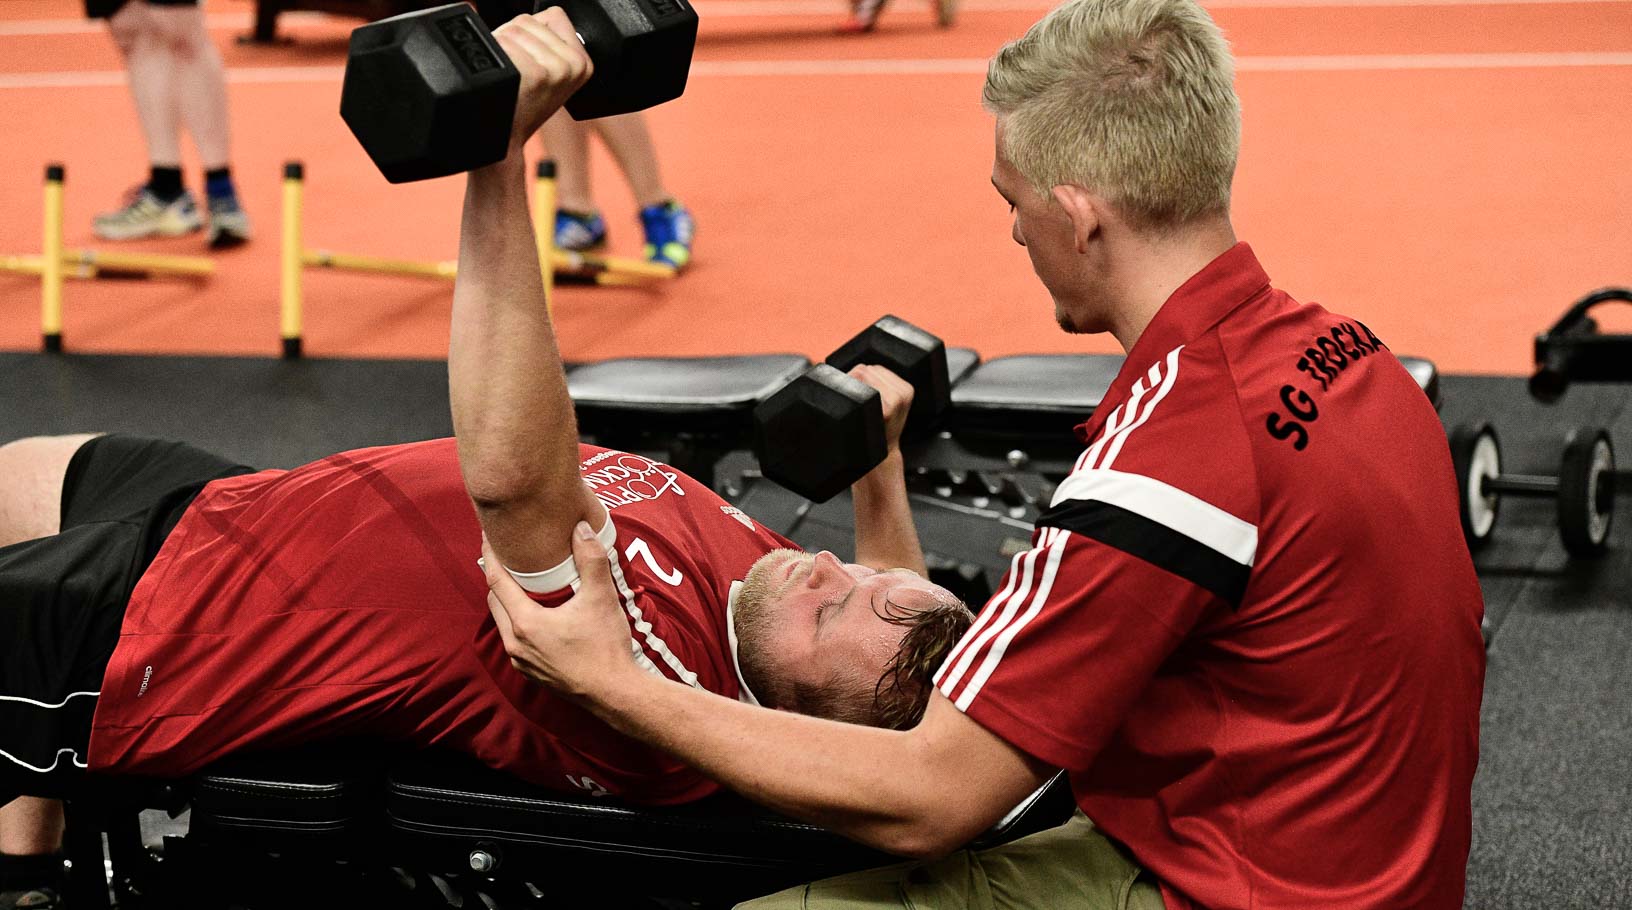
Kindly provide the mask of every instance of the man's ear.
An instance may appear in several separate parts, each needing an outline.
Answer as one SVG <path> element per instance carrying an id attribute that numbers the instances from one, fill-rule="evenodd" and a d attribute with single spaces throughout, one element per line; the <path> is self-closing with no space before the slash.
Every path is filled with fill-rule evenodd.
<path id="1" fill-rule="evenodd" d="M 1100 218 L 1097 206 L 1099 200 L 1084 187 L 1074 184 L 1063 184 L 1052 187 L 1052 197 L 1072 222 L 1075 248 L 1078 253 L 1082 254 L 1088 252 L 1088 242 L 1100 228 Z"/>

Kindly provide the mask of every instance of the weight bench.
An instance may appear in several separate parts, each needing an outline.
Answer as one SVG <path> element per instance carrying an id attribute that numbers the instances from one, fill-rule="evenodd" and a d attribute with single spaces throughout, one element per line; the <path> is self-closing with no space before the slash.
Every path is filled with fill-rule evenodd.
<path id="1" fill-rule="evenodd" d="M 505 906 L 505 895 L 565 897 L 569 906 L 593 897 L 596 906 L 619 906 L 655 897 L 721 907 L 815 878 L 900 861 L 817 827 L 785 818 L 728 793 L 676 808 L 637 807 L 535 787 L 458 755 L 431 753 L 398 756 L 357 747 L 315 746 L 288 753 L 235 757 L 181 784 L 103 779 L 71 803 L 69 852 L 76 874 L 67 897 L 74 908 L 109 907 L 100 836 L 108 832 L 115 896 L 121 908 L 180 900 L 188 906 L 230 905 L 235 894 L 262 900 L 320 893 L 345 906 L 383 905 L 382 893 L 405 893 L 437 876 L 465 895 L 481 892 Z M 992 846 L 1063 823 L 1076 808 L 1062 772 L 970 846 Z M 142 847 L 135 814 L 143 805 L 177 809 L 190 805 L 189 833 L 165 838 L 164 862 L 155 862 Z"/>
<path id="2" fill-rule="evenodd" d="M 716 463 L 728 452 L 750 449 L 753 443 L 753 409 L 812 365 L 803 355 L 769 354 L 708 357 L 615 359 L 579 366 L 568 375 L 568 389 L 574 402 L 580 434 L 601 445 L 631 451 L 663 451 L 667 463 L 713 488 Z M 948 375 L 954 384 L 979 364 L 979 354 L 967 348 L 948 348 Z"/>
<path id="3" fill-rule="evenodd" d="M 908 462 L 944 470 L 1025 470 L 1061 476 L 1070 471 L 1082 449 L 1072 430 L 1089 418 L 1100 404 L 1126 359 L 1120 354 L 1044 354 L 1003 356 L 982 363 L 953 387 L 950 423 L 940 442 L 956 441 L 956 450 L 922 451 Z M 1430 360 L 1401 356 L 1400 360 L 1437 409 L 1441 404 L 1438 369 Z"/>
<path id="4" fill-rule="evenodd" d="M 406 758 L 390 770 L 386 807 L 392 841 L 415 867 L 476 875 L 503 883 L 530 883 L 549 894 L 553 882 L 595 882 L 603 904 L 611 903 L 620 882 L 630 897 L 647 896 L 725 906 L 805 881 L 901 860 L 811 825 L 786 818 L 729 793 L 682 806 L 663 808 L 634 807 L 544 790 L 486 768 L 465 757 L 430 753 Z M 991 846 L 1064 823 L 1075 807 L 1063 773 L 1024 802 L 971 846 Z"/>

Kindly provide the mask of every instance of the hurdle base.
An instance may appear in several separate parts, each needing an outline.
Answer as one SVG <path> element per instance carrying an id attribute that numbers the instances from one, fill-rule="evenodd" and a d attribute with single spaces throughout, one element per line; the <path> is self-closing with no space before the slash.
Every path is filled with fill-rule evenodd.
<path id="1" fill-rule="evenodd" d="M 282 358 L 287 360 L 292 359 L 301 359 L 303 356 L 302 338 L 298 337 L 287 337 L 282 339 Z"/>
<path id="2" fill-rule="evenodd" d="M 62 335 L 59 333 L 48 333 L 42 335 L 42 352 L 52 354 L 62 353 L 64 349 Z"/>

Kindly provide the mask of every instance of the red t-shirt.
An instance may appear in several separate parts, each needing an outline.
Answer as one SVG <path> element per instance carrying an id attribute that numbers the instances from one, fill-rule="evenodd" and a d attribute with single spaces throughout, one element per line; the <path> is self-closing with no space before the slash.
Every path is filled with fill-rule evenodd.
<path id="1" fill-rule="evenodd" d="M 211 482 L 186 512 L 134 590 L 96 710 L 89 758 L 93 771 L 173 777 L 192 772 L 228 754 L 340 737 L 375 737 L 416 746 L 448 746 L 535 783 L 648 803 L 676 803 L 714 792 L 716 784 L 673 759 L 627 738 L 512 669 L 486 607 L 479 524 L 462 484 L 453 439 L 345 452 L 290 471 L 269 471 Z M 793 544 L 748 518 L 691 478 L 639 456 L 582 445 L 582 475 L 612 515 L 633 648 L 651 672 L 737 698 L 740 685 L 725 625 L 729 591 L 761 554 Z"/>
<path id="2" fill-rule="evenodd" d="M 1443 431 L 1430 402 L 1397 360 L 1362 324 L 1276 291 L 1248 247 L 1238 243 L 1175 292 L 1139 339 L 1099 410 L 1077 431 L 1088 447 L 1038 522 L 1031 550 L 1016 557 L 1003 586 L 935 677 L 939 690 L 978 723 L 1043 761 L 1068 768 L 1081 809 L 1159 879 L 1170 908 L 1461 908 L 1471 831 L 1470 792 L 1478 755 L 1478 723 L 1484 666 L 1481 593 L 1458 523 L 1456 484 Z"/>

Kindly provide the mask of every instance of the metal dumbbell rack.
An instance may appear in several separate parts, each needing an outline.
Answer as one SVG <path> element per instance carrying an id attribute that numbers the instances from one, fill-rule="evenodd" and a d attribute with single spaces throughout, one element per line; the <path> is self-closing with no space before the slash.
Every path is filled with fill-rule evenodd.
<path id="1" fill-rule="evenodd" d="M 1454 428 L 1450 434 L 1450 445 L 1461 491 L 1461 519 L 1470 547 L 1477 548 L 1491 538 L 1503 496 L 1552 498 L 1556 499 L 1560 536 L 1567 551 L 1574 557 L 1595 558 L 1607 550 L 1616 494 L 1632 492 L 1632 471 L 1616 469 L 1611 439 L 1605 428 L 1577 427 L 1566 439 L 1557 476 L 1507 474 L 1502 472 L 1500 447 L 1494 430 L 1487 424 Z M 1535 338 L 1535 371 L 1529 381 L 1530 395 L 1542 403 L 1555 403 L 1573 383 L 1632 383 L 1632 334 L 1604 334 L 1589 313 L 1605 303 L 1632 303 L 1632 289 L 1608 288 L 1587 295 L 1571 306 L 1555 324 Z"/>

